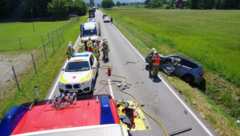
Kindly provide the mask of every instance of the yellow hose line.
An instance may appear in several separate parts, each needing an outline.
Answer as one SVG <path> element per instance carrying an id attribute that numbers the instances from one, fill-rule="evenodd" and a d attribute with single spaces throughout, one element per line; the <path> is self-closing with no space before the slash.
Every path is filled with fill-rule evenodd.
<path id="1" fill-rule="evenodd" d="M 164 132 L 166 136 L 168 136 L 168 135 L 165 129 L 161 123 L 156 119 L 149 114 L 145 111 L 143 110 L 138 100 L 136 99 L 138 98 L 136 98 L 131 94 L 122 90 L 117 86 L 117 89 L 122 92 L 127 94 L 133 97 L 138 104 L 138 105 L 143 112 L 155 121 L 160 125 Z M 125 79 L 124 83 L 128 81 L 129 80 L 125 77 L 113 74 L 110 74 L 117 77 L 125 78 Z M 108 69 L 110 67 L 111 68 L 114 66 L 100 66 L 100 69 Z"/>

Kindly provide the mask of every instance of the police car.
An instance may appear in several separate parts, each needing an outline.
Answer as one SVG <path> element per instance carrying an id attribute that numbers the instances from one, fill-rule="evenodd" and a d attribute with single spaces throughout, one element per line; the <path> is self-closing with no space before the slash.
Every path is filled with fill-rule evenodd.
<path id="1" fill-rule="evenodd" d="M 94 83 L 96 80 L 96 79 L 98 72 L 98 63 L 96 59 L 91 52 L 86 52 L 82 53 L 78 53 L 73 55 L 70 59 L 65 69 L 63 68 L 62 70 L 64 71 L 62 75 L 58 84 L 60 92 L 63 93 L 71 93 L 75 92 L 76 94 L 93 93 L 94 87 Z"/>

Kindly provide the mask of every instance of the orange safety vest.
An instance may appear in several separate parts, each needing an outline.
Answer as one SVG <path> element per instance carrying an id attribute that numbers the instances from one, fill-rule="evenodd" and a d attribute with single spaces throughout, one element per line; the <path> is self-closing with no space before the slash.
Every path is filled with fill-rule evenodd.
<path id="1" fill-rule="evenodd" d="M 160 56 L 158 55 L 154 55 L 154 63 L 156 63 L 160 64 Z"/>

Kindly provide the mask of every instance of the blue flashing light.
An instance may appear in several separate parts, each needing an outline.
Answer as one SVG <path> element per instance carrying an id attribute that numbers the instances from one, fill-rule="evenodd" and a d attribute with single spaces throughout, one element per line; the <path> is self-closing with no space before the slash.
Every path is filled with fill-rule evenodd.
<path id="1" fill-rule="evenodd" d="M 11 134 L 22 118 L 29 109 L 27 107 L 21 106 L 15 106 L 13 107 L 6 113 L 2 119 L 2 120 L 0 124 L 0 136 L 7 136 L 11 135 Z"/>
<path id="2" fill-rule="evenodd" d="M 101 115 L 100 122 L 101 126 L 103 124 L 113 124 L 115 123 L 114 120 L 111 109 L 111 106 L 110 105 L 108 96 L 103 96 L 100 98 L 101 104 Z"/>
<path id="3" fill-rule="evenodd" d="M 90 54 L 85 54 L 77 55 L 73 54 L 72 57 L 88 57 L 89 55 Z"/>

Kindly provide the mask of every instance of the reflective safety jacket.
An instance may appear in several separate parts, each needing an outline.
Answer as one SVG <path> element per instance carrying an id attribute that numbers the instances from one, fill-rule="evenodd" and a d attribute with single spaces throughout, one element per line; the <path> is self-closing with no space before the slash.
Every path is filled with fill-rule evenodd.
<path id="1" fill-rule="evenodd" d="M 158 55 L 154 55 L 154 64 L 156 65 L 160 65 L 160 56 Z"/>
<path id="2" fill-rule="evenodd" d="M 98 47 L 94 47 L 93 50 L 93 55 L 95 56 L 99 56 L 99 55 L 98 51 L 99 53 Z"/>
<path id="3" fill-rule="evenodd" d="M 85 43 L 79 43 L 79 48 L 81 45 L 82 44 L 83 44 L 83 48 L 85 48 Z"/>
<path id="4" fill-rule="evenodd" d="M 85 48 L 83 47 L 81 48 L 79 48 L 78 53 L 80 53 L 85 52 Z"/>
<path id="5" fill-rule="evenodd" d="M 88 41 L 87 44 L 88 47 L 93 47 L 93 42 L 92 41 Z"/>

